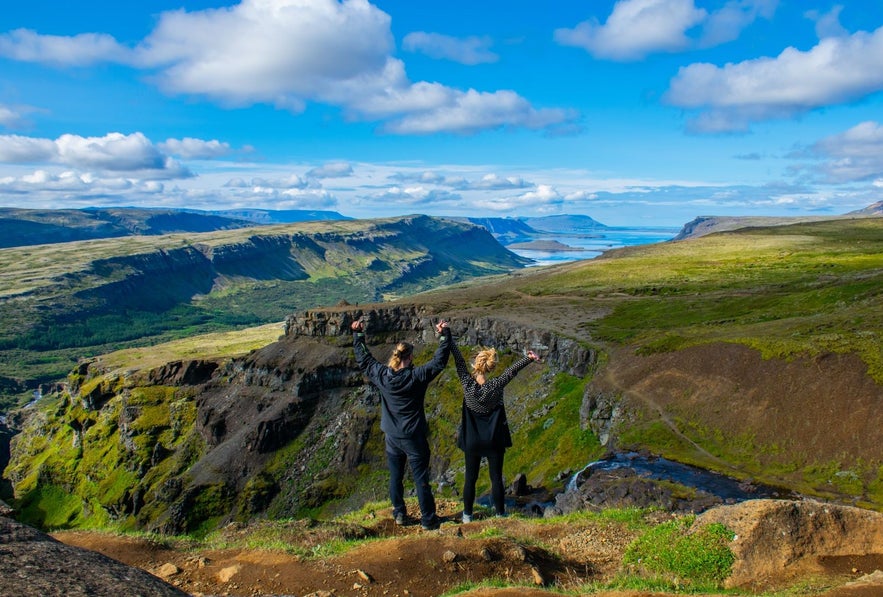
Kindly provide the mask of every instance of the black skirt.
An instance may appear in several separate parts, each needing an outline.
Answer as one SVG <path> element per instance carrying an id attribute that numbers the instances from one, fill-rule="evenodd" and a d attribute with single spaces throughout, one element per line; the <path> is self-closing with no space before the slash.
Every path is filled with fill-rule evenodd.
<path id="1" fill-rule="evenodd" d="M 504 407 L 502 403 L 489 414 L 479 414 L 472 411 L 467 407 L 464 400 L 462 408 L 462 414 L 460 426 L 458 430 L 458 437 L 457 444 L 460 449 L 467 452 L 504 449 L 512 446 L 512 440 Z"/>

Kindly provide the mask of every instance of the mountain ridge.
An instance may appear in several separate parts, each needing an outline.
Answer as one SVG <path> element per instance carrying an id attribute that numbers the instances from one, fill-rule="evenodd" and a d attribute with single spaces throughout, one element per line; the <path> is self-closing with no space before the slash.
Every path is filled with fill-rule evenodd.
<path id="1" fill-rule="evenodd" d="M 4 372 L 6 387 L 17 393 L 62 377 L 75 366 L 78 356 L 91 356 L 121 342 L 145 342 L 150 336 L 158 339 L 282 320 L 291 311 L 320 303 L 344 300 L 354 303 L 377 300 L 477 276 L 502 273 L 525 266 L 528 261 L 504 249 L 484 228 L 425 216 L 407 216 L 401 218 L 304 223 L 242 228 L 202 233 L 128 237 L 5 249 L 0 254 L 4 274 L 0 278 L 0 353 L 20 370 L 14 375 Z M 40 365 L 27 365 L 39 353 Z"/>

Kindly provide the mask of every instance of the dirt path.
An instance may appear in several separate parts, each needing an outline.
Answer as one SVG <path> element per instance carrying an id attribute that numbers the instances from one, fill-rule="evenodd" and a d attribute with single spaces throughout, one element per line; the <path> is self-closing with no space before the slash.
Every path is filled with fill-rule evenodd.
<path id="1" fill-rule="evenodd" d="M 455 504 L 440 510 L 451 517 L 437 531 L 424 531 L 417 525 L 397 527 L 384 511 L 370 529 L 376 536 L 341 554 L 316 557 L 299 555 L 312 541 L 306 533 L 290 551 L 249 548 L 195 549 L 158 543 L 143 538 L 74 531 L 58 532 L 52 536 L 67 544 L 87 548 L 148 571 L 193 595 L 305 595 L 312 594 L 405 596 L 438 595 L 458 587 L 489 580 L 526 587 L 573 590 L 594 581 L 609 580 L 618 568 L 623 552 L 635 535 L 618 524 L 544 524 L 516 518 L 490 518 L 463 525 L 452 516 Z M 230 529 L 230 539 L 238 531 Z"/>
<path id="2" fill-rule="evenodd" d="M 278 531 L 272 536 L 278 540 L 281 521 L 244 526 L 232 525 L 223 530 L 219 541 L 237 547 L 209 549 L 136 537 L 77 531 L 58 532 L 52 536 L 66 544 L 86 548 L 147 571 L 194 596 L 334 596 L 423 597 L 472 588 L 468 597 L 537 597 L 564 592 L 583 595 L 589 586 L 606 584 L 620 572 L 623 553 L 638 533 L 625 523 L 603 520 L 556 522 L 518 518 L 484 518 L 468 524 L 459 523 L 457 502 L 439 501 L 440 513 L 447 518 L 438 531 L 423 531 L 418 524 L 399 527 L 392 522 L 389 510 L 377 512 L 364 520 L 335 529 L 334 524 L 292 520 L 284 537 L 287 550 L 277 541 L 274 549 L 256 547 L 247 540 L 262 536 L 268 544 L 266 529 Z M 794 586 L 796 570 L 808 574 L 805 593 L 792 590 L 788 594 L 822 597 L 879 597 L 883 592 L 883 553 L 852 530 L 848 534 L 857 539 L 855 555 L 803 558 L 787 575 L 775 565 L 783 541 L 766 541 L 741 547 L 750 555 L 768 549 L 773 566 L 760 564 L 756 576 L 774 584 L 755 588 L 761 592 L 775 585 L 776 570 L 789 579 L 784 586 Z M 750 536 L 752 516 L 737 508 L 724 522 Z M 594 597 L 667 597 L 665 593 L 638 591 L 593 592 Z M 842 525 L 853 516 L 864 529 L 864 516 L 880 527 L 876 514 L 856 510 L 835 516 Z M 810 534 L 826 544 L 842 530 L 835 523 Z M 784 506 L 763 500 L 747 507 L 749 512 L 778 511 Z M 793 517 L 766 519 L 760 527 L 776 529 Z M 826 506 L 807 506 L 809 519 L 821 519 Z M 346 542 L 346 536 L 354 528 L 362 533 L 360 542 Z M 483 582 L 509 587 L 504 589 L 473 588 Z M 345 545 L 336 552 L 327 547 L 336 543 Z M 670 515 L 659 512 L 657 523 Z M 752 561 L 744 553 L 740 563 Z M 806 547 L 802 536 L 794 540 Z"/>

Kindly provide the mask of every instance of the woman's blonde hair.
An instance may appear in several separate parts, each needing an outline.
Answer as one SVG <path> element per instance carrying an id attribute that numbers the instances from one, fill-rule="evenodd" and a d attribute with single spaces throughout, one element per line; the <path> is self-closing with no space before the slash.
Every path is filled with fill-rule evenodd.
<path id="1" fill-rule="evenodd" d="M 495 366 L 497 362 L 497 354 L 494 348 L 480 350 L 476 355 L 472 363 L 473 375 L 480 374 L 485 374 L 491 371 Z"/>
<path id="2" fill-rule="evenodd" d="M 409 342 L 399 342 L 396 346 L 388 362 L 388 366 L 396 371 L 401 368 L 404 361 L 408 359 L 412 355 L 413 347 Z"/>

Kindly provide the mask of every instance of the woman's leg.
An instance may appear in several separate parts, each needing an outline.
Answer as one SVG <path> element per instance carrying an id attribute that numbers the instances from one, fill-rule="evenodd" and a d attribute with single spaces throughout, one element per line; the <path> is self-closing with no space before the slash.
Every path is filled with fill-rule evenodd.
<path id="1" fill-rule="evenodd" d="M 497 515 L 505 515 L 505 493 L 503 481 L 503 473 L 504 449 L 489 451 L 486 455 L 488 460 L 490 481 L 491 480 L 492 497 L 495 509 Z"/>
<path id="2" fill-rule="evenodd" d="M 465 472 L 464 477 L 463 500 L 464 504 L 463 509 L 464 514 L 472 515 L 475 498 L 475 490 L 481 459 L 480 453 L 476 452 L 465 452 Z"/>

